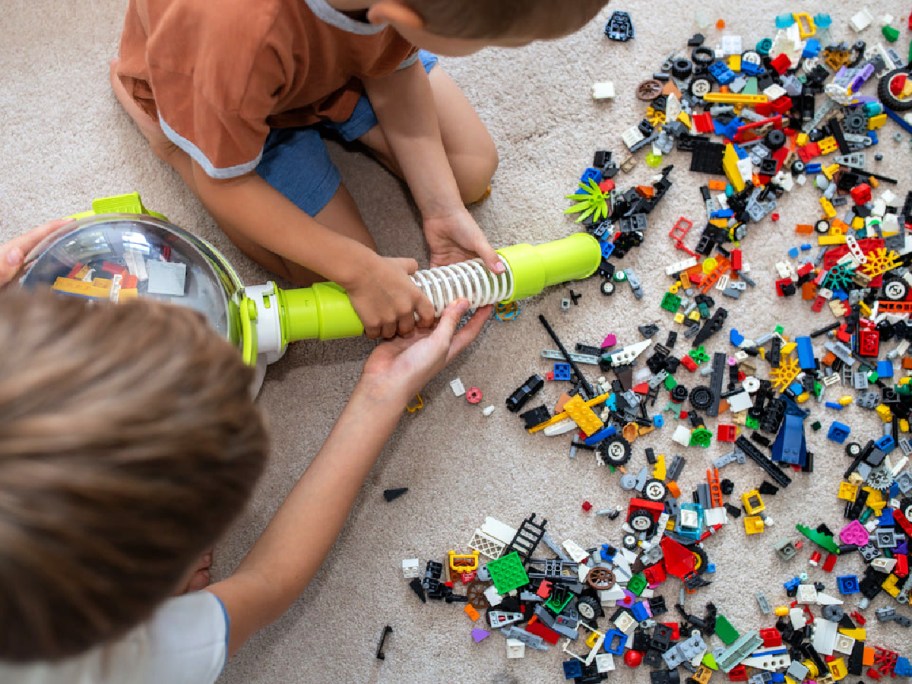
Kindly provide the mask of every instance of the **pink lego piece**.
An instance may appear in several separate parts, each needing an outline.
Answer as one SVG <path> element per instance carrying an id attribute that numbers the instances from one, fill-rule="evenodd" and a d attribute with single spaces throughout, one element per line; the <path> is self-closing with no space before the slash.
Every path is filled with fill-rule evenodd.
<path id="1" fill-rule="evenodd" d="M 870 536 L 867 530 L 858 520 L 854 520 L 847 525 L 840 531 L 839 536 L 840 540 L 846 544 L 851 544 L 857 546 L 864 546 L 868 543 Z"/>
<path id="2" fill-rule="evenodd" d="M 606 349 L 614 347 L 617 343 L 617 339 L 616 335 L 612 334 L 608 334 L 604 339 L 601 345 L 601 349 Z"/>

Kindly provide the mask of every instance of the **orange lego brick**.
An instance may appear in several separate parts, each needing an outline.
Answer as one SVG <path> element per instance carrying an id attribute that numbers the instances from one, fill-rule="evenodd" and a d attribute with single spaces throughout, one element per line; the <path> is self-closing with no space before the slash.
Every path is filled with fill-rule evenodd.
<path id="1" fill-rule="evenodd" d="M 464 607 L 464 611 L 466 614 L 473 622 L 478 620 L 480 616 L 479 612 L 470 604 L 466 604 Z"/>

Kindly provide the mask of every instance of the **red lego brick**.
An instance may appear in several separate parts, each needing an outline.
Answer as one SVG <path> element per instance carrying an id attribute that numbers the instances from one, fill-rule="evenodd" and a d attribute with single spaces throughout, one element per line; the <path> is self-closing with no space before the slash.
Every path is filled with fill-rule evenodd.
<path id="1" fill-rule="evenodd" d="M 729 681 L 740 682 L 746 682 L 748 678 L 747 668 L 743 664 L 739 664 L 730 671 L 727 676 L 728 676 Z"/>
<path id="2" fill-rule="evenodd" d="M 788 71 L 792 64 L 790 58 L 784 53 L 782 53 L 772 60 L 771 59 L 770 65 L 775 71 L 781 75 Z"/>
<path id="3" fill-rule="evenodd" d="M 850 194 L 853 200 L 856 205 L 864 205 L 871 201 L 872 197 L 872 191 L 870 186 L 866 183 L 862 183 L 851 189 Z"/>
<path id="4" fill-rule="evenodd" d="M 828 553 L 826 558 L 821 568 L 826 572 L 832 572 L 836 564 L 838 557 L 837 555 L 832 553 Z"/>
<path id="5" fill-rule="evenodd" d="M 654 565 L 648 567 L 643 570 L 643 574 L 650 586 L 656 586 L 663 583 L 667 578 L 667 574 L 663 565 L 660 561 Z"/>
<path id="6" fill-rule="evenodd" d="M 732 250 L 731 255 L 731 267 L 733 271 L 741 271 L 743 264 L 743 259 L 742 250 L 739 248 Z"/>
<path id="7" fill-rule="evenodd" d="M 531 622 L 531 621 L 523 628 L 528 632 L 542 638 L 546 642 L 550 644 L 555 645 L 559 642 L 560 635 L 539 621 Z"/>
<path id="8" fill-rule="evenodd" d="M 776 628 L 767 628 L 759 630 L 759 634 L 763 641 L 764 647 L 770 648 L 777 647 L 782 645 L 782 635 Z"/>
<path id="9" fill-rule="evenodd" d="M 682 365 L 690 372 L 695 372 L 697 368 L 696 362 L 688 355 L 684 355 L 680 360 Z"/>

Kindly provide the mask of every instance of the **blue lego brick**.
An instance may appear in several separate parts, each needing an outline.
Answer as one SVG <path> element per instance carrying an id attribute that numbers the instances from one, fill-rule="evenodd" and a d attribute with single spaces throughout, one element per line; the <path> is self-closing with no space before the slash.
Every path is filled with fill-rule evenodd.
<path id="1" fill-rule="evenodd" d="M 912 124 L 907 123 L 900 115 L 890 109 L 884 108 L 884 113 L 891 119 L 901 128 L 908 133 L 912 134 Z"/>
<path id="2" fill-rule="evenodd" d="M 634 617 L 639 623 L 651 617 L 648 608 L 648 603 L 644 601 L 641 601 L 636 603 L 632 606 L 631 611 Z"/>
<path id="3" fill-rule="evenodd" d="M 572 369 L 569 363 L 561 362 L 554 363 L 553 372 L 553 379 L 556 381 L 567 381 L 571 380 L 572 373 Z"/>
<path id="4" fill-rule="evenodd" d="M 603 561 L 611 563 L 614 559 L 616 551 L 612 546 L 606 543 L 603 543 L 600 548 L 599 553 Z"/>
<path id="5" fill-rule="evenodd" d="M 603 179 L 603 175 L 602 170 L 591 167 L 585 170 L 580 179 L 580 182 L 588 185 L 589 181 L 593 180 L 597 183 L 601 183 Z"/>
<path id="6" fill-rule="evenodd" d="M 860 589 L 858 579 L 856 575 L 844 575 L 836 577 L 837 588 L 840 594 L 845 595 L 850 595 L 859 593 Z"/>
<path id="7" fill-rule="evenodd" d="M 906 657 L 898 657 L 893 669 L 893 676 L 898 677 L 912 677 L 912 661 Z"/>
<path id="8" fill-rule="evenodd" d="M 736 77 L 734 73 L 724 62 L 717 61 L 709 66 L 708 71 L 713 78 L 721 85 L 727 85 L 733 82 Z"/>
<path id="9" fill-rule="evenodd" d="M 729 340 L 731 345 L 738 347 L 745 341 L 745 338 L 736 328 L 730 329 Z"/>
<path id="10" fill-rule="evenodd" d="M 812 339 L 808 336 L 799 336 L 794 339 L 797 346 L 797 351 L 800 368 L 806 371 L 812 371 L 816 369 L 816 362 L 814 354 Z"/>
<path id="11" fill-rule="evenodd" d="M 664 416 L 658 413 L 653 416 L 653 424 L 655 428 L 661 428 L 665 426 Z"/>
<path id="12" fill-rule="evenodd" d="M 824 407 L 840 411 L 844 409 L 843 405 L 842 405 L 837 402 L 827 401 Z"/>
<path id="13" fill-rule="evenodd" d="M 604 440 L 617 434 L 617 430 L 614 426 L 609 425 L 594 433 L 583 441 L 588 446 L 594 446 Z"/>
<path id="14" fill-rule="evenodd" d="M 818 29 L 824 30 L 829 28 L 832 24 L 832 19 L 830 15 L 822 13 L 814 16 L 814 23 Z"/>
<path id="15" fill-rule="evenodd" d="M 783 584 L 784 589 L 788 592 L 789 591 L 796 590 L 801 583 L 800 577 L 794 577 Z"/>
<path id="16" fill-rule="evenodd" d="M 608 259 L 613 253 L 615 249 L 615 245 L 613 242 L 603 241 L 601 244 L 601 251 L 603 259 Z"/>
<path id="17" fill-rule="evenodd" d="M 814 246 L 810 243 L 803 243 L 800 245 L 800 249 L 803 253 L 804 252 L 810 251 L 813 247 Z"/>
<path id="18" fill-rule="evenodd" d="M 803 421 L 802 416 L 787 413 L 779 432 L 772 446 L 771 459 L 775 462 L 804 467 L 807 462 L 807 452 Z"/>
<path id="19" fill-rule="evenodd" d="M 819 163 L 810 163 L 812 164 L 807 164 L 805 170 L 807 174 L 817 174 L 821 173 L 822 169 L 822 165 Z"/>
<path id="20" fill-rule="evenodd" d="M 795 20 L 793 14 L 785 14 L 781 15 L 777 15 L 775 19 L 775 24 L 777 29 L 786 29 L 790 27 L 795 24 Z"/>
<path id="21" fill-rule="evenodd" d="M 571 680 L 583 677 L 583 664 L 579 660 L 573 659 L 562 662 L 564 675 L 566 680 Z"/>
<path id="22" fill-rule="evenodd" d="M 791 384 L 788 388 L 788 391 L 797 396 L 804 392 L 804 388 L 801 383 L 796 381 L 796 382 Z"/>
<path id="23" fill-rule="evenodd" d="M 872 146 L 877 144 L 879 143 L 879 139 L 878 135 L 876 131 L 869 131 L 867 132 L 867 136 L 872 142 Z"/>
<path id="24" fill-rule="evenodd" d="M 806 59 L 812 58 L 818 56 L 822 50 L 822 47 L 819 40 L 815 38 L 810 38 L 806 41 L 802 56 Z"/>
<path id="25" fill-rule="evenodd" d="M 726 219 L 734 217 L 734 211 L 731 209 L 720 209 L 712 212 L 710 216 L 711 219 Z"/>
<path id="26" fill-rule="evenodd" d="M 829 428 L 827 435 L 828 439 L 837 443 L 843 444 L 851 432 L 851 428 L 849 426 L 837 421 L 833 421 Z"/>
<path id="27" fill-rule="evenodd" d="M 605 652 L 619 656 L 623 655 L 626 643 L 628 639 L 627 635 L 619 630 L 613 628 L 605 631 L 605 637 L 603 645 Z"/>
<path id="28" fill-rule="evenodd" d="M 794 259 L 798 257 L 799 255 L 799 250 L 797 247 L 793 247 L 789 249 L 787 253 L 790 258 Z"/>
<path id="29" fill-rule="evenodd" d="M 705 572 L 707 573 L 705 574 L 713 574 L 715 573 L 717 568 L 715 564 L 716 563 L 707 563 Z"/>
<path id="30" fill-rule="evenodd" d="M 875 446 L 886 454 L 888 454 L 895 449 L 896 445 L 892 435 L 886 434 L 874 441 Z"/>
<path id="31" fill-rule="evenodd" d="M 764 68 L 760 65 L 750 62 L 742 61 L 741 68 L 741 74 L 748 76 L 758 76 L 764 72 Z"/>
<path id="32" fill-rule="evenodd" d="M 732 145 L 734 151 L 737 155 L 740 160 L 748 159 L 749 154 L 744 148 L 736 144 Z"/>
<path id="33" fill-rule="evenodd" d="M 894 368 L 892 362 L 887 359 L 877 361 L 876 372 L 879 378 L 890 378 L 894 377 Z"/>

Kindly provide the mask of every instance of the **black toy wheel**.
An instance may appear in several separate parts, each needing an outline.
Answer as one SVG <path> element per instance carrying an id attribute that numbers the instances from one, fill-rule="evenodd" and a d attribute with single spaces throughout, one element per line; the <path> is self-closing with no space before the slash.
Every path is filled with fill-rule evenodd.
<path id="1" fill-rule="evenodd" d="M 625 464 L 630 460 L 631 454 L 631 450 L 630 443 L 621 436 L 616 435 L 603 441 L 599 444 L 598 451 L 604 465 L 617 467 Z"/>
<path id="2" fill-rule="evenodd" d="M 892 279 L 884 282 L 882 288 L 883 294 L 886 299 L 892 301 L 901 301 L 905 299 L 908 293 L 908 286 L 903 280 L 897 279 Z"/>
<path id="3" fill-rule="evenodd" d="M 632 529 L 639 533 L 649 533 L 654 528 L 655 523 L 649 511 L 642 509 L 635 509 L 631 514 L 628 521 L 629 524 Z"/>
<path id="4" fill-rule="evenodd" d="M 581 617 L 587 620 L 593 620 L 597 618 L 600 612 L 600 605 L 597 599 L 590 596 L 583 596 L 579 598 L 577 605 L 577 609 Z"/>
<path id="5" fill-rule="evenodd" d="M 667 493 L 667 486 L 661 481 L 657 479 L 647 480 L 643 488 L 643 497 L 647 500 L 657 502 L 663 501 Z"/>
<path id="6" fill-rule="evenodd" d="M 609 280 L 602 281 L 600 288 L 602 294 L 606 296 L 611 296 L 615 291 L 615 285 L 613 281 Z"/>
<path id="7" fill-rule="evenodd" d="M 902 112 L 912 109 L 912 73 L 905 67 L 891 71 L 881 78 L 878 87 L 878 96 L 885 107 L 897 112 Z"/>

